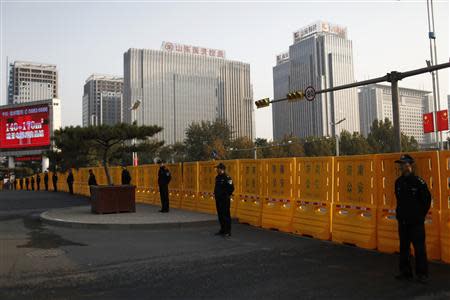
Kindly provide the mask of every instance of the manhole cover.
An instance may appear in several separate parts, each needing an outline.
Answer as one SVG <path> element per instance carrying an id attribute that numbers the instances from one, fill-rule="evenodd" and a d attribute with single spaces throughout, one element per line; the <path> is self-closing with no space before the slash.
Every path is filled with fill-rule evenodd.
<path id="1" fill-rule="evenodd" d="M 38 250 L 27 253 L 27 256 L 32 257 L 41 257 L 45 258 L 50 257 L 56 257 L 64 254 L 65 253 L 63 250 L 57 249 L 46 249 L 44 250 Z"/>

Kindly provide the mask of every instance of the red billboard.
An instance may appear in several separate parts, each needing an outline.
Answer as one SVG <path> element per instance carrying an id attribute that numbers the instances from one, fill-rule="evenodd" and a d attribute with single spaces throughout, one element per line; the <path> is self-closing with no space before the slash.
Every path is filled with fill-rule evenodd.
<path id="1" fill-rule="evenodd" d="M 49 109 L 48 105 L 32 105 L 20 107 L 0 109 L 0 149 L 16 149 L 36 147 L 44 147 L 50 145 L 50 132 Z"/>

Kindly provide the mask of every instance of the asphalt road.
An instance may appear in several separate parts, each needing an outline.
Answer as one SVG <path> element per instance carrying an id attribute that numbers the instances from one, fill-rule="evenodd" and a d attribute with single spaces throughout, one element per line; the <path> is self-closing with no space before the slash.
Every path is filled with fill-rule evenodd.
<path id="1" fill-rule="evenodd" d="M 61 193 L 31 192 L 8 192 L 2 191 L 0 197 L 0 299 L 199 299 L 416 299 L 450 299 L 450 265 L 432 263 L 430 267 L 431 280 L 428 286 L 413 282 L 400 282 L 393 279 L 397 264 L 397 256 L 360 249 L 242 225 L 234 225 L 232 238 L 226 239 L 212 235 L 218 228 L 212 226 L 183 229 L 151 230 L 99 230 L 56 227 L 41 224 L 37 214 L 50 208 L 87 204 L 86 198 Z"/>

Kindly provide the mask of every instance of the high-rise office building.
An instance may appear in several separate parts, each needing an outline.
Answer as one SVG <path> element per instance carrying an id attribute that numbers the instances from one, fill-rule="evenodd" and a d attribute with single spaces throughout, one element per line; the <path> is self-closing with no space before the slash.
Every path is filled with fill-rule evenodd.
<path id="1" fill-rule="evenodd" d="M 432 140 L 432 134 L 424 134 L 423 129 L 423 114 L 432 111 L 432 102 L 431 92 L 427 91 L 407 88 L 399 88 L 400 122 L 400 128 L 403 133 L 408 136 L 412 136 L 417 140 L 419 144 L 429 144 Z M 392 100 L 391 87 L 387 85 L 375 84 L 359 87 L 359 96 L 360 118 L 361 133 L 366 137 L 369 133 L 374 120 L 384 120 L 387 118 L 393 123 L 392 108 Z"/>
<path id="2" fill-rule="evenodd" d="M 319 90 L 354 82 L 352 42 L 347 37 L 347 28 L 321 21 L 312 24 L 294 32 L 294 40 L 288 52 L 277 56 L 277 63 L 273 69 L 274 99 L 285 98 L 287 93 L 291 91 L 302 90 L 309 86 Z M 274 103 L 272 107 L 274 140 L 278 140 L 287 135 L 294 135 L 299 137 L 318 136 L 330 136 L 340 132 L 345 129 L 351 132 L 360 132 L 358 101 L 356 89 L 352 88 L 331 93 L 318 94 L 313 102 L 301 101 L 292 103 L 288 102 L 282 102 Z M 337 122 L 343 118 L 347 119 L 335 127 L 331 124 Z"/>
<path id="3" fill-rule="evenodd" d="M 122 121 L 123 78 L 118 76 L 94 74 L 89 76 L 84 85 L 83 106 L 82 118 L 83 118 L 82 126 L 99 125 L 103 124 L 112 125 L 123 122 Z"/>
<path id="4" fill-rule="evenodd" d="M 20 103 L 58 98 L 58 75 L 56 65 L 21 61 L 16 61 L 9 65 L 8 101 L 8 104 Z"/>
<path id="5" fill-rule="evenodd" d="M 210 121 L 217 119 L 225 120 L 231 127 L 233 132 L 233 137 L 245 136 L 254 139 L 254 127 L 252 91 L 250 80 L 250 64 L 225 59 L 225 52 L 221 50 L 164 42 L 161 50 L 137 49 L 129 49 L 124 55 L 124 95 L 123 114 L 125 122 L 133 122 L 130 108 L 137 100 L 141 102 L 136 112 L 137 124 L 162 126 L 163 130 L 157 137 L 169 144 L 184 141 L 186 128 L 193 122 Z"/>

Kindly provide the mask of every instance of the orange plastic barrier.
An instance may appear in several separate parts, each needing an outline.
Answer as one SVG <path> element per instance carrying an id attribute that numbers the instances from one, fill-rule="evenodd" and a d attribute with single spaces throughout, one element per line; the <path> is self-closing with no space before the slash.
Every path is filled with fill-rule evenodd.
<path id="1" fill-rule="evenodd" d="M 331 223 L 333 176 L 333 157 L 326 157 L 324 158 L 296 158 L 297 176 L 295 194 L 295 208 L 292 220 L 292 228 L 293 232 L 299 234 L 325 240 L 331 239 Z"/>
<path id="2" fill-rule="evenodd" d="M 199 188 L 197 206 L 197 211 L 212 214 L 216 214 L 216 208 L 214 195 L 214 191 L 216 171 L 214 167 L 219 162 L 215 161 L 206 161 L 198 163 L 199 173 Z"/>
<path id="3" fill-rule="evenodd" d="M 238 194 L 237 215 L 239 222 L 261 227 L 262 206 L 261 193 L 262 195 L 263 163 L 259 160 L 254 160 L 250 159 L 248 160 L 239 160 L 239 176 L 238 180 L 240 188 L 240 193 Z"/>
<path id="4" fill-rule="evenodd" d="M 395 163 L 401 154 L 400 153 L 388 154 L 376 155 L 376 163 L 375 167 L 378 181 L 377 187 L 378 195 L 377 236 L 377 249 L 382 252 L 393 253 L 399 251 L 398 228 L 398 224 L 395 215 L 396 200 L 395 195 L 395 180 L 400 176 L 398 168 Z M 440 259 L 440 243 L 439 226 L 440 196 L 438 153 L 439 152 L 433 151 L 431 152 L 416 152 L 409 154 L 415 159 L 416 165 L 416 174 L 422 177 L 426 182 L 432 194 L 433 199 L 432 206 L 425 222 L 426 234 L 427 252 L 429 259 Z"/>
<path id="5" fill-rule="evenodd" d="M 189 210 L 196 210 L 197 206 L 198 190 L 198 162 L 188 162 L 183 164 L 183 197 L 182 199 L 181 208 Z"/>
<path id="6" fill-rule="evenodd" d="M 441 214 L 440 229 L 441 251 L 441 259 L 445 262 L 450 263 L 450 151 L 440 151 L 440 172 L 441 194 Z"/>
<path id="7" fill-rule="evenodd" d="M 372 249 L 376 249 L 376 188 L 375 171 L 374 167 L 375 159 L 373 155 L 338 157 L 335 158 L 335 173 L 334 198 L 332 217 L 332 240 L 338 242 L 352 244 L 363 248 Z"/>
<path id="8" fill-rule="evenodd" d="M 265 177 L 268 181 L 267 183 L 263 183 L 263 188 L 267 186 L 268 188 L 268 196 L 263 198 L 262 219 L 261 226 L 264 228 L 275 229 L 287 232 L 291 232 L 291 222 L 293 214 L 293 210 L 294 206 L 292 202 L 294 198 L 295 176 L 295 158 L 281 158 L 279 159 L 273 159 L 263 160 L 263 168 L 265 168 Z"/>
<path id="9" fill-rule="evenodd" d="M 176 163 L 172 164 L 167 164 L 167 168 L 168 168 L 171 174 L 171 180 L 169 186 L 169 201 L 170 207 L 176 208 L 180 208 L 181 206 L 183 191 L 182 192 L 183 182 L 183 178 L 182 165 L 179 163 Z M 158 201 L 159 199 L 159 194 L 158 196 Z M 156 199 L 155 202 L 156 204 Z"/>

